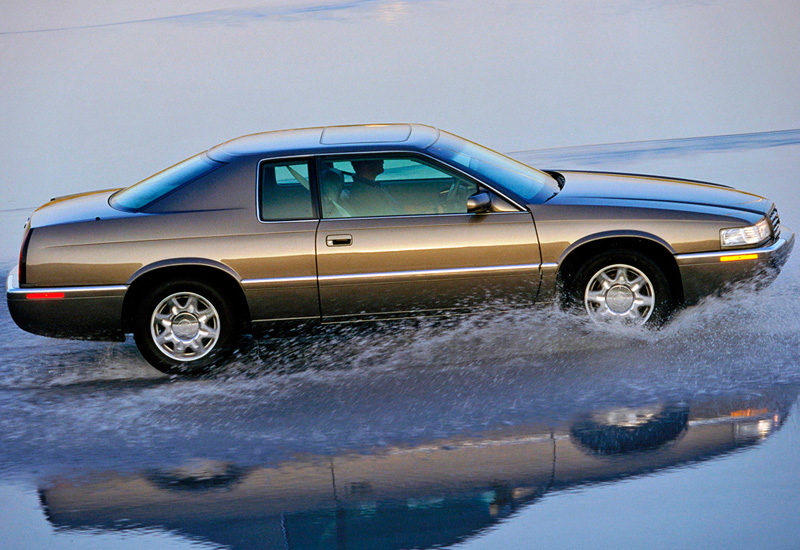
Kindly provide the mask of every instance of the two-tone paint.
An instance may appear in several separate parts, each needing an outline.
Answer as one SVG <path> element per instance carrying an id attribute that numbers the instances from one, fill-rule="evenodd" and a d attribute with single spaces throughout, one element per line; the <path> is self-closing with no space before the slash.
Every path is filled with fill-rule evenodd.
<path id="1" fill-rule="evenodd" d="M 602 249 L 632 248 L 656 259 L 684 304 L 738 281 L 756 276 L 768 279 L 781 268 L 794 244 L 794 234 L 785 227 L 756 248 L 721 250 L 719 229 L 751 225 L 772 212 L 774 205 L 764 198 L 718 185 L 654 177 L 564 171 L 561 192 L 532 202 L 524 200 L 498 182 L 453 165 L 437 154 L 438 129 L 420 125 L 384 125 L 380 126 L 316 128 L 265 133 L 242 137 L 212 148 L 205 154 L 225 165 L 139 212 L 119 211 L 108 204 L 115 189 L 57 198 L 36 210 L 28 222 L 20 263 L 7 277 L 7 300 L 15 323 L 31 332 L 58 337 L 120 339 L 130 330 L 130 309 L 153 282 L 178 275 L 215 281 L 232 298 L 245 330 L 276 321 L 332 322 L 419 315 L 461 310 L 496 300 L 523 306 L 555 299 L 560 286 L 590 254 Z M 311 177 L 316 216 L 308 219 L 268 222 L 259 219 L 256 200 L 258 165 L 265 160 L 330 158 L 336 155 L 397 153 L 427 160 L 473 181 L 492 195 L 492 212 L 327 219 L 320 218 L 318 183 Z M 733 255 L 743 256 L 742 261 L 720 261 Z M 61 297 L 47 300 L 48 292 Z"/>

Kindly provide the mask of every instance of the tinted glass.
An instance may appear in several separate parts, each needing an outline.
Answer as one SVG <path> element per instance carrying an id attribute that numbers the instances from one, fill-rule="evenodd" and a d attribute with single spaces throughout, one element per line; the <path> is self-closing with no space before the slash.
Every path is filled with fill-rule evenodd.
<path id="1" fill-rule="evenodd" d="M 541 202 L 551 197 L 559 191 L 558 183 L 549 175 L 504 155 L 449 133 L 442 131 L 438 140 L 429 150 L 436 156 L 470 172 L 483 176 L 505 188 L 528 202 Z"/>
<path id="2" fill-rule="evenodd" d="M 442 214 L 449 213 L 467 213 L 466 202 L 468 197 L 477 192 L 477 185 L 469 180 L 417 159 L 407 158 L 370 156 L 342 159 L 322 160 L 320 177 L 323 217 L 330 218 Z"/>
<path id="3" fill-rule="evenodd" d="M 211 172 L 224 164 L 210 159 L 204 152 L 181 162 L 113 195 L 109 201 L 112 207 L 124 210 L 140 210 L 169 194 L 173 191 Z"/>
<path id="4" fill-rule="evenodd" d="M 261 163 L 259 180 L 260 216 L 263 221 L 272 221 L 315 218 L 311 196 L 308 162 L 293 162 L 291 163 Z"/>

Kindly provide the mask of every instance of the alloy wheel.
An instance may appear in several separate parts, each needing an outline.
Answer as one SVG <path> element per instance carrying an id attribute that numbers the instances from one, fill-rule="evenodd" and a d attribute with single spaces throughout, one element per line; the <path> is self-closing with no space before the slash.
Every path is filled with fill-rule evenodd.
<path id="1" fill-rule="evenodd" d="M 644 325 L 652 314 L 656 304 L 654 286 L 648 277 L 640 270 L 630 265 L 622 264 L 606 265 L 591 277 L 585 288 L 584 297 L 584 303 L 587 311 L 592 319 L 598 321 L 618 320 L 629 324 L 638 325 Z"/>
<path id="2" fill-rule="evenodd" d="M 194 361 L 209 354 L 219 339 L 221 326 L 219 313 L 211 302 L 200 295 L 190 292 L 178 292 L 166 297 L 156 306 L 151 317 L 150 326 L 153 341 L 160 352 L 174 360 L 183 362 Z"/>

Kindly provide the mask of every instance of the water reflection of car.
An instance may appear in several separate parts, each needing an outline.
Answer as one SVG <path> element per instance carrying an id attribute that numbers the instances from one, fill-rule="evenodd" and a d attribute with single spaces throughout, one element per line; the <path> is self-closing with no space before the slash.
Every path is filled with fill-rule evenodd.
<path id="1" fill-rule="evenodd" d="M 81 477 L 76 482 L 62 478 L 45 485 L 39 492 L 48 519 L 57 529 L 123 530 L 137 528 L 163 528 L 188 537 L 236 548 L 369 548 L 376 550 L 449 546 L 475 535 L 522 507 L 531 505 L 545 494 L 600 482 L 610 482 L 675 466 L 697 463 L 759 442 L 780 426 L 797 394 L 795 389 L 777 390 L 762 399 L 719 398 L 703 403 L 622 407 L 591 412 L 573 421 L 554 427 L 545 421 L 463 437 L 386 448 L 373 452 L 299 458 L 268 466 L 240 467 L 221 460 L 200 460 L 174 467 L 153 468 L 141 473 L 104 473 Z"/>
<path id="2" fill-rule="evenodd" d="M 250 135 L 221 144 L 130 187 L 55 198 L 35 211 L 26 225 L 19 265 L 7 277 L 7 297 L 12 318 L 26 331 L 59 337 L 121 339 L 131 331 L 144 357 L 161 371 L 192 371 L 211 364 L 229 352 L 240 333 L 279 323 L 341 322 L 450 312 L 483 304 L 488 297 L 521 306 L 556 298 L 582 309 L 593 319 L 617 319 L 636 324 L 663 322 L 673 309 L 742 279 L 771 280 L 784 263 L 794 243 L 794 233 L 781 227 L 776 207 L 767 199 L 720 185 L 656 177 L 569 171 L 543 172 L 448 133 L 425 125 L 397 125 L 315 128 Z"/>
<path id="3" fill-rule="evenodd" d="M 686 429 L 689 411 L 687 407 L 679 405 L 659 405 L 649 407 L 631 408 L 625 407 L 602 411 L 597 411 L 587 415 L 574 423 L 570 432 L 572 437 L 586 447 L 601 454 L 612 454 L 654 449 L 676 438 Z"/>

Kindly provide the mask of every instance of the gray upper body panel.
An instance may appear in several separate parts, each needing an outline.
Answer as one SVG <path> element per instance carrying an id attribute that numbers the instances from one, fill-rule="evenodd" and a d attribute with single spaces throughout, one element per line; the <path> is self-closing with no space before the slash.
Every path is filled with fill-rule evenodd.
<path id="1" fill-rule="evenodd" d="M 321 154 L 345 150 L 353 150 L 353 146 L 379 146 L 383 148 L 395 145 L 403 149 L 411 149 L 424 150 L 438 139 L 439 130 L 430 126 L 415 124 L 379 124 L 377 125 L 321 127 L 292 130 L 285 130 L 252 134 L 234 139 L 211 148 L 208 152 L 209 157 L 220 162 L 229 162 L 238 157 L 255 155 L 274 156 L 285 154 Z"/>
<path id="2" fill-rule="evenodd" d="M 771 202 L 760 196 L 719 185 L 653 176 L 631 175 L 595 172 L 577 172 L 563 171 L 566 183 L 561 191 L 546 203 L 552 205 L 587 205 L 637 203 L 643 206 L 677 208 L 683 209 L 691 205 L 708 208 L 709 212 L 719 212 L 724 209 L 765 215 L 771 206 Z"/>

